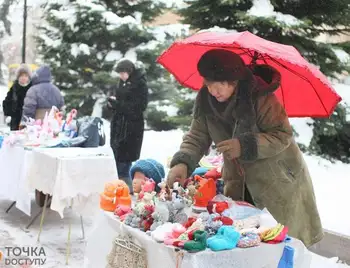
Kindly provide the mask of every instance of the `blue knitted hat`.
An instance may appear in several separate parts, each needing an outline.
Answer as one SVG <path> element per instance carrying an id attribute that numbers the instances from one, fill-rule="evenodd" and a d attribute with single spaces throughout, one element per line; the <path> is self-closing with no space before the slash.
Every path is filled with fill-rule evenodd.
<path id="1" fill-rule="evenodd" d="M 130 178 L 133 179 L 135 172 L 139 172 L 143 173 L 146 177 L 154 180 L 156 184 L 155 190 L 159 193 L 160 189 L 158 186 L 158 182 L 159 184 L 165 176 L 165 171 L 163 165 L 156 161 L 157 160 L 149 159 L 140 159 L 135 162 L 130 169 Z"/>

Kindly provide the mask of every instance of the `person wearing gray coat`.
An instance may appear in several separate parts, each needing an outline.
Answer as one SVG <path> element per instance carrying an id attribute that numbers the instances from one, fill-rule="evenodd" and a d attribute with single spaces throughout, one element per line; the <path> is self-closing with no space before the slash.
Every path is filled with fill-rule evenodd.
<path id="1" fill-rule="evenodd" d="M 56 86 L 52 84 L 52 78 L 51 71 L 49 66 L 42 66 L 35 72 L 32 78 L 32 85 L 29 89 L 24 100 L 23 111 L 23 116 L 28 118 L 39 119 L 44 119 L 45 113 L 50 111 L 53 105 L 60 109 L 64 106 L 64 99 L 60 91 Z"/>

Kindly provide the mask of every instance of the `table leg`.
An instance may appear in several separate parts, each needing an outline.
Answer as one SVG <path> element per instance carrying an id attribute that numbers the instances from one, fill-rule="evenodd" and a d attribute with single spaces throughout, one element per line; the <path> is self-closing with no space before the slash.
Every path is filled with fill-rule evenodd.
<path id="1" fill-rule="evenodd" d="M 41 208 L 39 212 L 33 217 L 26 227 L 26 229 L 29 229 L 30 227 L 37 219 L 42 213 L 43 212 L 43 208 Z"/>
<path id="2" fill-rule="evenodd" d="M 16 201 L 15 201 L 13 202 L 12 202 L 10 206 L 7 208 L 6 212 L 7 214 L 16 203 Z"/>
<path id="3" fill-rule="evenodd" d="M 42 211 L 39 230 L 37 241 L 38 242 L 40 242 L 40 237 L 42 230 L 45 214 L 47 206 L 49 195 L 50 194 L 46 194 L 45 197 L 44 205 Z"/>
<path id="4" fill-rule="evenodd" d="M 69 218 L 69 225 L 68 236 L 67 243 L 66 258 L 66 265 L 68 265 L 70 253 L 70 249 L 71 243 L 70 245 L 71 235 L 71 221 Z"/>
<path id="5" fill-rule="evenodd" d="M 83 221 L 83 217 L 81 215 L 80 217 L 81 227 L 83 239 L 85 239 L 84 225 Z"/>

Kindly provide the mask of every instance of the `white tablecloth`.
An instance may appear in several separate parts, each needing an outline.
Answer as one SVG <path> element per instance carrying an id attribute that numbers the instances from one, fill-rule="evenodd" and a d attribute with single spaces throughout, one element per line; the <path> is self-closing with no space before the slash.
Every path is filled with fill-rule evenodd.
<path id="1" fill-rule="evenodd" d="M 112 213 L 106 212 L 101 212 L 99 217 L 93 230 L 88 237 L 84 268 L 106 267 L 106 256 L 111 250 L 113 241 L 118 234 L 127 233 L 133 236 L 141 246 L 147 249 L 148 267 L 153 268 L 176 267 L 177 252 L 172 248 L 156 242 L 146 234 L 136 229 L 124 225 L 115 218 Z M 226 268 L 263 268 L 276 268 L 281 257 L 285 244 L 283 243 L 275 245 L 266 244 L 262 243 L 259 247 L 244 249 L 237 248 L 229 251 L 213 252 L 209 249 L 205 251 L 194 254 L 186 253 L 181 263 L 181 268 L 211 268 L 215 267 Z M 289 244 L 295 249 L 294 260 L 294 268 L 309 268 L 311 261 L 311 254 L 305 247 L 301 241 L 293 239 Z"/>
<path id="2" fill-rule="evenodd" d="M 21 147 L 2 147 L 0 150 L 0 197 L 12 201 L 16 201 L 16 207 L 23 211 L 25 213 L 30 216 L 30 207 L 31 193 L 29 193 L 25 183 L 26 175 L 28 171 L 28 164 L 30 161 L 31 154 L 32 152 Z"/>
<path id="3" fill-rule="evenodd" d="M 95 203 L 98 194 L 103 191 L 105 182 L 113 180 L 117 178 L 117 172 L 113 154 L 110 148 L 106 147 L 92 148 L 36 148 L 31 151 L 18 147 L 11 148 L 2 148 L 0 151 L 0 167 L 1 172 L 7 175 L 1 176 L 0 185 L 7 186 L 0 190 L 0 195 L 17 202 L 16 206 L 30 216 L 30 205 L 31 201 L 30 194 L 36 189 L 48 194 L 52 195 L 51 209 L 57 211 L 63 218 L 63 212 L 64 208 L 70 206 L 73 200 L 73 209 L 82 214 L 87 210 L 93 199 Z"/>

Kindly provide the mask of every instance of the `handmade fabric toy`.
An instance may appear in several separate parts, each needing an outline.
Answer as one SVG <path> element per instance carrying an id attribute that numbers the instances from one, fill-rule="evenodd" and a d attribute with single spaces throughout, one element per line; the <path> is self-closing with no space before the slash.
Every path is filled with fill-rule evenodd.
<path id="1" fill-rule="evenodd" d="M 202 221 L 205 222 L 205 229 L 207 232 L 209 236 L 211 236 L 215 235 L 223 224 L 223 222 L 219 219 L 217 218 L 221 215 L 215 214 L 208 214 L 208 217 L 206 217 L 204 213 L 201 213 L 200 217 L 204 220 Z"/>
<path id="2" fill-rule="evenodd" d="M 156 185 L 155 181 L 152 179 L 146 179 L 142 186 L 141 187 L 141 191 L 138 195 L 138 199 L 143 199 L 145 193 L 151 193 L 153 195 L 157 194 L 154 192 Z"/>
<path id="3" fill-rule="evenodd" d="M 115 211 L 114 210 L 114 215 L 116 215 L 120 220 L 121 221 L 123 222 L 125 219 L 127 215 L 128 214 L 132 212 L 132 211 L 131 207 L 122 205 L 117 205 L 117 207 Z"/>
<path id="4" fill-rule="evenodd" d="M 131 197 L 129 190 L 129 188 L 125 182 L 121 180 L 118 180 L 116 187 L 115 201 L 115 205 L 117 206 L 119 205 L 131 207 L 132 202 Z"/>
<path id="5" fill-rule="evenodd" d="M 154 220 L 152 217 L 152 215 L 155 209 L 153 201 L 153 196 L 149 193 L 145 193 L 145 197 L 141 200 L 136 203 L 133 209 L 132 213 L 128 214 L 125 218 L 124 223 L 134 228 L 139 228 L 146 232 L 150 230 L 151 225 L 152 225 Z M 147 196 L 149 195 L 150 197 Z M 146 199 L 144 198 L 147 197 Z"/>
<path id="6" fill-rule="evenodd" d="M 253 216 L 245 219 L 239 220 L 234 220 L 233 222 L 233 226 L 238 230 L 246 229 L 251 228 L 256 228 L 260 225 L 259 216 Z M 224 213 L 223 214 L 224 216 Z"/>
<path id="7" fill-rule="evenodd" d="M 106 211 L 114 212 L 116 208 L 115 199 L 117 184 L 117 180 L 115 181 L 106 183 L 104 188 L 104 192 L 100 194 L 100 208 Z"/>
<path id="8" fill-rule="evenodd" d="M 235 230 L 234 227 L 228 226 L 222 226 L 218 231 L 218 233 L 214 236 L 210 237 L 207 241 L 207 245 L 211 250 L 215 251 L 230 250 L 236 247 L 237 244 L 240 238 L 240 233 Z"/>
<path id="9" fill-rule="evenodd" d="M 206 249 L 207 235 L 208 234 L 204 231 L 198 230 L 194 232 L 192 241 L 185 242 L 183 246 L 184 249 L 190 252 L 196 252 L 201 251 Z"/>
<path id="10" fill-rule="evenodd" d="M 212 169 L 211 169 L 204 174 L 204 178 L 208 179 L 211 178 L 215 180 L 220 179 L 222 176 L 221 172 L 221 168 L 214 168 Z"/>
<path id="11" fill-rule="evenodd" d="M 245 233 L 240 239 L 238 242 L 237 247 L 244 248 L 252 247 L 260 245 L 261 240 L 259 235 L 255 233 Z"/>
<path id="12" fill-rule="evenodd" d="M 167 204 L 169 212 L 169 217 L 168 221 L 170 222 L 177 223 L 181 223 L 181 224 L 186 222 L 188 218 L 187 214 L 184 211 L 185 205 L 184 200 L 180 198 L 177 198 L 171 201 L 167 201 Z"/>
<path id="13" fill-rule="evenodd" d="M 167 235 L 172 231 L 174 224 L 172 223 L 167 222 L 162 225 L 158 226 L 155 230 L 151 232 L 151 236 L 155 241 L 160 242 L 164 242 L 164 239 L 165 241 Z"/>
<path id="14" fill-rule="evenodd" d="M 212 200 L 208 202 L 208 204 L 207 208 L 209 213 L 217 213 L 222 214 L 225 210 L 229 208 L 229 203 L 225 201 L 220 202 L 212 201 Z"/>
<path id="15" fill-rule="evenodd" d="M 175 242 L 182 240 L 179 238 L 185 231 L 186 233 L 186 229 L 182 224 L 176 223 L 174 223 L 170 232 L 169 232 L 165 235 L 164 244 L 167 245 L 174 245 Z"/>
<path id="16" fill-rule="evenodd" d="M 205 179 L 201 177 L 196 175 L 194 178 L 196 180 L 197 184 L 197 191 L 194 197 L 193 213 L 194 212 L 195 212 L 199 213 L 207 210 L 208 202 L 215 197 L 216 193 L 216 184 L 214 180 L 212 179 Z"/>
<path id="17" fill-rule="evenodd" d="M 286 239 L 288 232 L 288 227 L 280 224 L 277 225 L 277 226 L 266 233 L 267 234 L 262 235 L 262 241 L 270 244 L 274 244 L 281 243 Z"/>
<path id="18" fill-rule="evenodd" d="M 158 202 L 155 207 L 155 209 L 151 216 L 152 216 L 153 220 L 153 222 L 150 228 L 151 231 L 153 231 L 160 226 L 168 222 L 169 218 L 169 212 L 167 204 L 164 202 Z"/>
<path id="19" fill-rule="evenodd" d="M 160 188 L 158 187 L 158 183 L 160 183 L 165 176 L 165 173 L 164 166 L 155 160 L 151 159 L 140 159 L 133 164 L 130 170 L 130 176 L 132 179 L 139 178 L 147 178 L 152 179 L 156 182 L 155 190 L 158 194 L 160 192 Z"/>
<path id="20" fill-rule="evenodd" d="M 194 176 L 197 175 L 201 176 L 205 174 L 210 170 L 208 168 L 204 167 L 197 167 L 193 172 L 191 175 L 192 178 Z"/>

